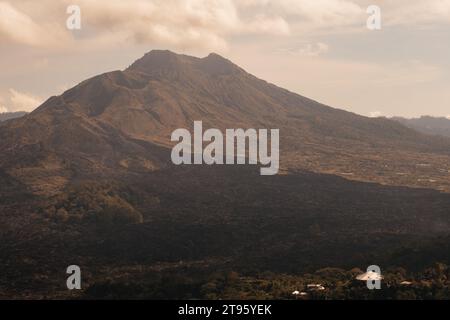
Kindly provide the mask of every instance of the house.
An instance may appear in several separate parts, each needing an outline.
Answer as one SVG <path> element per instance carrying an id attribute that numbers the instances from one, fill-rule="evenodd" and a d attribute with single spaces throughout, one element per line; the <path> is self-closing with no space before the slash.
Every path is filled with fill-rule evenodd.
<path id="1" fill-rule="evenodd" d="M 356 279 L 362 281 L 379 281 L 383 279 L 384 277 L 380 274 L 376 272 L 370 271 L 367 272 L 356 276 Z"/>
<path id="2" fill-rule="evenodd" d="M 321 291 L 325 290 L 325 287 L 323 285 L 319 284 L 308 284 L 307 287 L 308 290 L 311 291 Z"/>

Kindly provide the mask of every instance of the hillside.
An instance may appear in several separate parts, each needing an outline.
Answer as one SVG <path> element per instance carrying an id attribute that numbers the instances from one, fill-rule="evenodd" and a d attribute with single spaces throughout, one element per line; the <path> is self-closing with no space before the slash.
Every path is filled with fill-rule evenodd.
<path id="1" fill-rule="evenodd" d="M 154 170 L 165 166 L 169 158 L 166 148 L 171 147 L 170 134 L 176 128 L 192 128 L 194 120 L 203 120 L 204 127 L 224 128 L 279 128 L 281 133 L 281 166 L 284 171 L 303 169 L 340 175 L 351 179 L 389 184 L 428 187 L 450 191 L 450 139 L 427 136 L 387 119 L 372 119 L 329 107 L 270 84 L 251 75 L 229 61 L 215 54 L 202 58 L 180 55 L 167 51 L 152 51 L 123 71 L 108 72 L 85 81 L 57 97 L 52 97 L 31 114 L 0 127 L 0 166 L 9 174 L 40 194 L 54 194 L 66 186 L 73 176 L 80 174 L 101 174 L 108 172 L 116 174 Z M 30 150 L 35 155 L 30 158 Z"/>
<path id="2" fill-rule="evenodd" d="M 51 97 L 32 113 L 0 124 L 0 297 L 69 298 L 233 298 L 270 297 L 285 298 L 291 288 L 289 281 L 302 286 L 308 281 L 323 281 L 335 285 L 329 296 L 355 298 L 359 289 L 352 281 L 353 270 L 376 263 L 388 270 L 397 291 L 385 293 L 387 298 L 403 293 L 397 280 L 398 268 L 405 268 L 401 279 L 411 276 L 417 285 L 415 296 L 447 296 L 448 283 L 440 279 L 448 272 L 439 262 L 450 264 L 448 241 L 450 234 L 450 139 L 422 134 L 390 119 L 372 119 L 329 107 L 256 78 L 231 62 L 215 54 L 202 58 L 180 55 L 167 51 L 152 51 L 123 71 L 113 71 L 86 80 L 57 97 Z M 191 128 L 194 120 L 202 120 L 206 128 L 280 128 L 281 174 L 262 177 L 255 166 L 174 166 L 170 160 L 172 129 Z M 83 291 L 66 291 L 66 266 L 75 263 L 83 269 Z M 330 276 L 322 268 L 341 268 Z M 238 286 L 231 279 L 242 279 Z"/>

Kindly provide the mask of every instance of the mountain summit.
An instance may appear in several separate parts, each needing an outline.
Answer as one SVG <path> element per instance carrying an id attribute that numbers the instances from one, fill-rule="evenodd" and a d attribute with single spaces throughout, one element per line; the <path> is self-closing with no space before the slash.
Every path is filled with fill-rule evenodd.
<path id="1" fill-rule="evenodd" d="M 0 165 L 7 174 L 28 186 L 35 192 L 44 194 L 56 192 L 68 184 L 75 176 L 88 175 L 129 174 L 133 172 L 154 171 L 169 165 L 171 141 L 170 133 L 177 128 L 191 128 L 194 120 L 202 120 L 205 127 L 225 128 L 280 128 L 282 170 L 286 171 L 303 169 L 336 174 L 355 179 L 407 185 L 425 185 L 414 178 L 407 180 L 403 174 L 400 180 L 398 173 L 415 172 L 417 163 L 423 163 L 423 153 L 436 154 L 427 160 L 437 164 L 448 160 L 450 140 L 421 134 L 389 119 L 372 119 L 329 107 L 256 78 L 228 60 L 216 54 L 201 58 L 178 54 L 168 51 L 155 50 L 146 54 L 125 70 L 105 73 L 87 80 L 56 97 L 52 97 L 32 113 L 0 125 Z M 443 188 L 447 188 L 448 178 L 427 172 Z M 379 154 L 384 154 L 385 158 L 381 160 Z M 387 158 L 392 165 L 386 166 Z"/>
<path id="2" fill-rule="evenodd" d="M 141 58 L 134 62 L 126 71 L 145 73 L 151 75 L 169 75 L 171 73 L 181 74 L 182 72 L 189 73 L 202 73 L 206 75 L 224 75 L 243 72 L 244 71 L 230 61 L 213 52 L 204 58 L 198 58 L 190 56 L 177 54 L 167 50 L 153 50 L 146 54 Z"/>

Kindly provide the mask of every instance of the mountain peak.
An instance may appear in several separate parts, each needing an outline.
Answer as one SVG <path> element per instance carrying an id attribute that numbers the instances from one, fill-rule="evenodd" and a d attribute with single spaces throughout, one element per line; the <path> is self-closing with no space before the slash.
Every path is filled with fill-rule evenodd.
<path id="1" fill-rule="evenodd" d="M 229 61 L 229 60 L 216 53 L 212 52 L 208 54 L 208 56 L 203 59 L 209 59 L 222 60 Z"/>
<path id="2" fill-rule="evenodd" d="M 190 57 L 182 54 L 179 54 L 169 50 L 155 49 L 148 52 L 140 59 L 137 61 L 144 59 L 148 60 L 149 59 L 157 59 L 165 61 L 171 61 L 182 58 L 186 58 Z"/>
<path id="3" fill-rule="evenodd" d="M 162 72 L 169 73 L 185 71 L 200 71 L 212 75 L 218 75 L 233 74 L 239 72 L 243 70 L 229 60 L 215 53 L 211 53 L 207 56 L 203 58 L 199 58 L 182 54 L 178 54 L 168 50 L 152 50 L 133 63 L 127 70 L 148 73 Z"/>
<path id="4" fill-rule="evenodd" d="M 167 69 L 174 69 L 179 64 L 181 59 L 186 56 L 179 55 L 171 51 L 167 50 L 152 50 L 144 55 L 144 56 L 133 63 L 127 70 L 145 72 Z"/>
<path id="5" fill-rule="evenodd" d="M 229 60 L 215 53 L 210 53 L 208 56 L 202 59 L 202 66 L 204 70 L 211 74 L 229 74 L 236 73 L 244 71 Z"/>

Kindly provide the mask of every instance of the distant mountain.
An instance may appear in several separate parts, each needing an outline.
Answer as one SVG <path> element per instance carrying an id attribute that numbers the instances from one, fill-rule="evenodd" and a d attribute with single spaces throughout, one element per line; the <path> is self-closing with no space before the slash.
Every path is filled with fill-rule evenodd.
<path id="1" fill-rule="evenodd" d="M 401 123 L 408 127 L 424 133 L 434 135 L 438 135 L 450 137 L 450 119 L 442 117 L 421 116 L 423 117 L 410 119 L 405 118 L 397 117 L 392 118 L 392 119 Z"/>
<path id="2" fill-rule="evenodd" d="M 27 114 L 27 112 L 7 112 L 5 113 L 0 113 L 0 122 L 12 119 L 19 118 Z"/>

